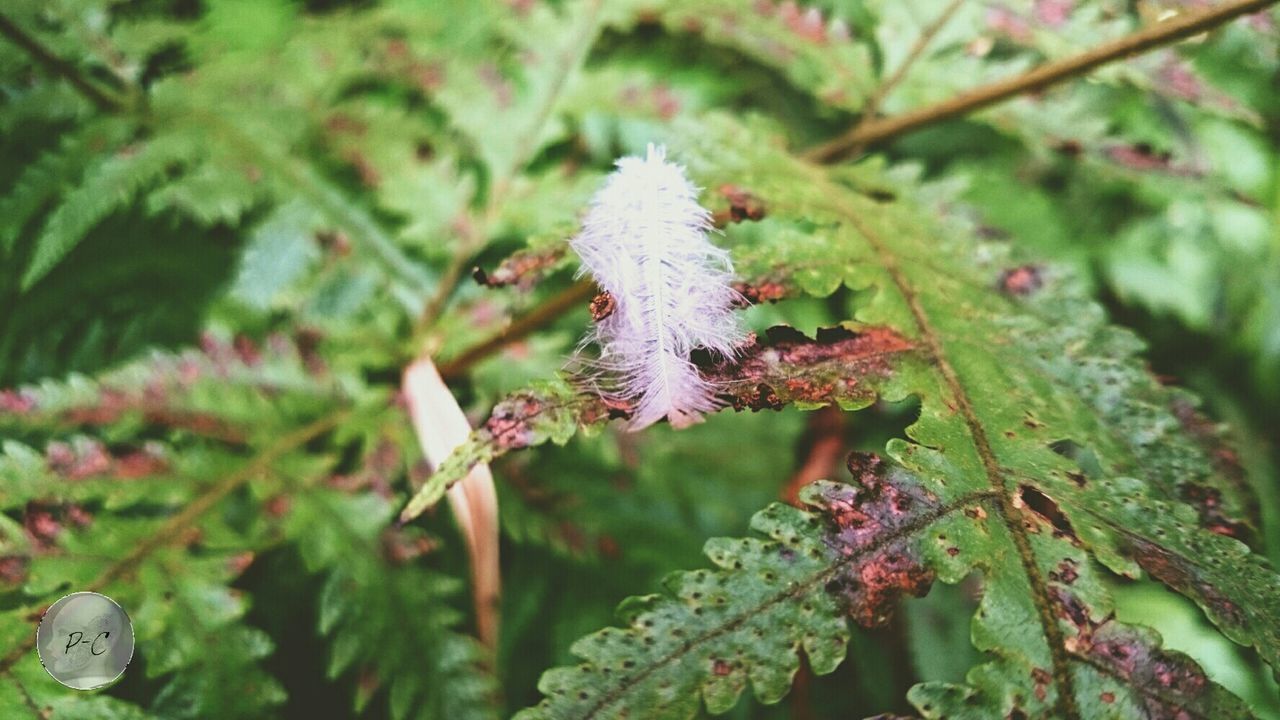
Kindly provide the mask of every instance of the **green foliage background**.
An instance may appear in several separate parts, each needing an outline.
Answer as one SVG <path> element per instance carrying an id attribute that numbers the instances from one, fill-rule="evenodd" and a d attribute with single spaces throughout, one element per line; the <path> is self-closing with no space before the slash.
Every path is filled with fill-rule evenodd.
<path id="1" fill-rule="evenodd" d="M 1166 405 L 1199 402 L 1153 383 L 1140 365 L 1203 398 L 1201 410 L 1232 425 L 1234 452 L 1261 516 L 1246 539 L 1254 549 L 1188 529 L 1188 544 L 1222 553 L 1248 580 L 1233 599 L 1258 611 L 1242 631 L 1138 571 L 1110 530 L 1089 529 L 1102 497 L 1036 485 L 1088 536 L 1077 556 L 1100 608 L 1153 629 L 1260 717 L 1280 717 L 1280 697 L 1267 665 L 1277 654 L 1276 591 L 1267 559 L 1280 560 L 1280 12 L 1252 16 L 1038 94 L 918 131 L 820 174 L 793 157 L 853 125 L 873 97 L 887 115 L 1121 36 L 1166 12 L 1188 10 L 1177 0 L 965 2 L 917 55 L 912 46 L 949 4 L 942 1 L 11 0 L 0 11 L 32 49 L 0 41 L 0 717 L 506 717 L 541 700 L 626 597 L 664 587 L 687 599 L 708 538 L 744 535 L 803 463 L 818 422 L 800 411 L 721 413 L 685 432 L 661 426 L 637 435 L 562 417 L 550 444 L 494 462 L 502 512 L 504 601 L 500 645 L 491 653 L 472 638 L 465 552 L 442 508 L 401 527 L 393 522 L 416 489 L 430 480 L 398 396 L 400 369 L 424 349 L 445 364 L 573 285 L 571 258 L 517 287 L 487 288 L 466 276 L 527 248 L 555 254 L 615 157 L 665 141 L 706 191 L 706 205 L 722 212 L 731 183 L 765 200 L 766 218 L 724 228 L 743 278 L 779 281 L 788 299 L 746 310 L 752 330 L 785 324 L 809 334 L 854 319 L 866 325 L 907 326 L 906 303 L 881 292 L 885 258 L 867 249 L 865 222 L 922 288 L 985 423 L 1080 395 L 1078 415 L 1063 412 L 1052 438 L 1086 437 L 1099 458 L 1045 445 L 1010 450 L 1027 462 L 1028 483 L 1069 460 L 1100 482 L 1117 465 L 1141 485 L 1138 511 L 1172 507 L 1184 474 L 1224 482 L 1183 430 L 1219 430 L 1206 420 L 1171 429 Z M 984 564 L 945 561 L 925 598 L 904 600 L 891 624 L 864 630 L 818 615 L 812 635 L 849 636 L 845 659 L 805 646 L 813 670 L 778 704 L 791 682 L 791 645 L 763 656 L 753 695 L 689 671 L 691 689 L 664 706 L 649 696 L 632 717 L 705 715 L 697 691 L 732 718 L 867 717 L 882 712 L 925 714 L 930 696 L 951 702 L 941 682 L 1014 691 L 1031 684 L 976 621 Z M 61 594 L 94 586 L 132 614 L 138 653 L 118 684 L 91 695 L 56 686 L 41 669 L 29 642 L 39 610 Z M 929 364 L 904 364 L 893 382 L 836 398 L 849 415 L 842 448 L 888 454 L 930 486 L 929 464 L 904 448 L 957 449 L 960 435 L 936 415 Z M 554 378 L 590 320 L 584 303 L 449 379 L 476 426 L 509 392 Z M 1000 297 L 1001 270 L 1029 266 L 1046 288 L 1026 303 Z M 766 561 L 767 544 L 707 548 L 725 574 Z M 1053 383 L 1026 380 L 1021 359 L 1070 347 Z M 736 604 L 767 588 L 748 573 L 715 575 Z M 753 526 L 778 538 L 809 516 L 774 508 Z M 675 605 L 652 599 L 627 602 L 627 619 Z M 1244 517 L 1250 503 L 1221 485 L 1225 513 Z M 1092 299 L 1133 335 L 1107 330 Z M 1247 711 L 1225 698 L 1206 717 Z M 1117 369 L 1119 401 L 1097 379 Z M 878 88 L 906 62 L 909 70 L 882 96 Z"/>

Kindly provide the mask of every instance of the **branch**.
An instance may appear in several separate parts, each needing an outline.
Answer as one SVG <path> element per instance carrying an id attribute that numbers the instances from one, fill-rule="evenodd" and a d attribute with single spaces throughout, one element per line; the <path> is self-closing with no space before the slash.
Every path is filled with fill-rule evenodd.
<path id="1" fill-rule="evenodd" d="M 592 297 L 596 291 L 594 283 L 584 281 L 572 285 L 515 320 L 504 329 L 466 350 L 458 356 L 439 365 L 439 370 L 444 380 L 455 380 L 463 375 L 474 365 L 485 358 L 552 322 L 564 313 Z"/>
<path id="2" fill-rule="evenodd" d="M 880 106 L 890 93 L 905 77 L 908 71 L 923 54 L 925 49 L 950 20 L 963 3 L 963 0 L 953 0 L 934 21 L 923 29 L 903 61 L 889 77 L 876 89 L 863 108 L 862 116 L 857 127 L 862 127 L 871 123 L 879 112 Z M 857 154 L 855 148 L 850 154 Z"/>
<path id="3" fill-rule="evenodd" d="M 121 109 L 122 103 L 85 78 L 73 64 L 59 57 L 39 43 L 35 38 L 25 32 L 6 16 L 0 13 L 0 34 L 21 48 L 49 72 L 66 80 L 82 95 L 100 110 L 109 112 Z"/>
<path id="4" fill-rule="evenodd" d="M 840 160 L 861 147 L 880 143 L 920 128 L 967 114 L 1016 96 L 1036 92 L 1114 61 L 1137 55 L 1158 47 L 1208 31 L 1237 17 L 1265 9 L 1280 0 L 1230 0 L 1220 5 L 1176 16 L 1074 56 L 1042 65 L 1023 74 L 973 89 L 948 100 L 894 117 L 861 123 L 845 134 L 805 153 L 810 160 L 827 163 Z"/>

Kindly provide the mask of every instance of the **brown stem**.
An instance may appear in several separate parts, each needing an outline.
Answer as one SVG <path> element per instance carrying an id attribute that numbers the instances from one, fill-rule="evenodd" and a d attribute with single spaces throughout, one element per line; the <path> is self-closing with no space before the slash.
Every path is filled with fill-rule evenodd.
<path id="1" fill-rule="evenodd" d="M 439 365 L 439 371 L 446 381 L 457 379 L 479 361 L 551 323 L 561 315 L 591 298 L 596 291 L 594 283 L 585 281 L 576 283 L 515 320 L 505 328 L 487 339 L 469 348 L 458 356 Z"/>
<path id="2" fill-rule="evenodd" d="M 781 499 L 794 506 L 801 507 L 799 495 L 802 488 L 815 481 L 832 477 L 834 473 L 840 466 L 845 450 L 844 436 L 845 426 L 845 414 L 839 407 L 832 405 L 819 409 L 809 415 L 806 432 L 802 438 L 798 454 L 801 459 L 801 464 L 780 492 Z"/>
<path id="3" fill-rule="evenodd" d="M 896 86 L 905 78 L 907 73 L 917 60 L 922 57 L 925 49 L 950 20 L 965 0 L 953 0 L 934 21 L 924 28 L 903 61 L 895 70 L 872 94 L 863 109 L 861 118 L 857 127 L 865 126 L 875 119 L 883 102 Z M 855 148 L 849 154 L 856 154 L 859 150 Z"/>
<path id="4" fill-rule="evenodd" d="M 820 162 L 832 162 L 842 159 L 858 148 L 880 143 L 923 127 L 964 115 L 1015 96 L 1036 92 L 1109 63 L 1205 32 L 1237 17 L 1265 9 L 1280 0 L 1230 0 L 1219 5 L 1198 11 L 1184 13 L 1068 58 L 1044 64 L 1020 75 L 979 87 L 942 102 L 896 116 L 860 124 L 840 137 L 812 149 L 805 154 L 809 159 Z"/>
<path id="5" fill-rule="evenodd" d="M 35 38 L 24 31 L 5 15 L 0 14 L 0 34 L 21 48 L 47 70 L 53 74 L 66 80 L 82 95 L 102 111 L 113 111 L 121 109 L 122 103 L 85 78 L 73 64 L 59 57 L 39 43 Z"/>

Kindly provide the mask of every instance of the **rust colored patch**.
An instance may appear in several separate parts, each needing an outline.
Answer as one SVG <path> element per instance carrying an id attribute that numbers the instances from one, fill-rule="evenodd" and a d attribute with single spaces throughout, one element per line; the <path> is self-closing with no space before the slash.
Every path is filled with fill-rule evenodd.
<path id="1" fill-rule="evenodd" d="M 602 398 L 602 404 L 606 412 L 609 419 L 626 419 L 631 417 L 635 411 L 634 401 L 627 399 L 608 397 Z M 591 419 L 590 411 L 585 417 Z"/>
<path id="2" fill-rule="evenodd" d="M 603 534 L 598 537 L 596 542 L 597 550 L 601 556 L 610 559 L 618 559 L 621 555 L 621 549 L 617 540 L 610 535 Z"/>
<path id="3" fill-rule="evenodd" d="M 112 455 L 105 446 L 95 440 L 71 444 L 55 441 L 46 446 L 46 462 L 50 471 L 70 480 L 81 480 L 96 477 L 112 477 L 120 479 L 133 479 L 152 476 L 168 470 L 168 463 L 156 449 L 145 446 L 140 450 L 130 450 L 117 457 Z"/>
<path id="4" fill-rule="evenodd" d="M 616 309 L 616 301 L 612 294 L 607 291 L 601 291 L 592 300 L 589 306 L 589 310 L 593 321 L 598 322 L 602 321 L 612 315 Z"/>
<path id="5" fill-rule="evenodd" d="M 507 450 L 512 450 L 527 447 L 533 442 L 534 434 L 530 424 L 531 419 L 543 409 L 542 403 L 534 397 L 526 395 L 517 395 L 498 404 L 493 411 L 485 426 L 497 447 Z"/>
<path id="6" fill-rule="evenodd" d="M 734 396 L 732 400 L 732 407 L 737 411 L 749 409 L 754 412 L 765 409 L 772 410 L 780 410 L 784 405 L 774 390 L 768 384 L 760 383 L 748 391 L 739 395 Z"/>
<path id="7" fill-rule="evenodd" d="M 24 390 L 0 390 L 0 412 L 22 414 L 30 412 L 36 408 L 36 402 L 34 397 L 28 392 Z"/>
<path id="8" fill-rule="evenodd" d="M 1034 684 L 1033 692 L 1038 700 L 1042 702 L 1046 699 L 1048 687 L 1052 681 L 1052 675 L 1048 670 L 1041 668 L 1033 668 L 1030 673 Z"/>
<path id="9" fill-rule="evenodd" d="M 235 577 L 240 576 L 252 563 L 255 558 L 255 553 L 246 551 L 232 555 L 227 562 L 228 571 Z"/>
<path id="10" fill-rule="evenodd" d="M 7 585 L 16 585 L 24 581 L 26 578 L 29 561 L 26 557 L 14 555 L 0 557 L 0 584 Z"/>
<path id="11" fill-rule="evenodd" d="M 1129 536 L 1126 544 L 1131 555 L 1141 568 L 1154 578 L 1183 594 L 1200 600 L 1209 607 L 1219 624 L 1225 623 L 1243 629 L 1245 622 L 1243 610 L 1235 603 L 1226 597 L 1217 587 L 1201 578 L 1194 567 L 1189 566 L 1185 561 L 1164 548 L 1137 537 Z"/>
<path id="12" fill-rule="evenodd" d="M 1026 296 L 1040 289 L 1043 285 L 1042 269 L 1035 265 L 1025 265 L 1005 270 L 999 277 L 997 285 L 1000 290 L 1008 295 Z"/>
<path id="13" fill-rule="evenodd" d="M 1253 534 L 1249 526 L 1228 516 L 1222 506 L 1221 493 L 1217 488 L 1187 482 L 1181 489 L 1182 499 L 1199 510 L 1201 523 L 1204 528 L 1212 532 L 1245 541 L 1251 538 Z"/>
<path id="14" fill-rule="evenodd" d="M 317 244 L 324 252 L 333 254 L 339 257 L 346 257 L 352 252 L 353 246 L 351 241 L 347 235 L 341 231 L 331 230 L 321 230 L 316 232 L 315 237 Z"/>
<path id="15" fill-rule="evenodd" d="M 286 495 L 276 495 L 265 502 L 263 507 L 268 516 L 278 519 L 284 517 L 288 513 L 291 508 L 291 499 Z"/>
<path id="16" fill-rule="evenodd" d="M 493 288 L 511 286 L 526 290 L 532 287 L 552 270 L 565 257 L 566 245 L 556 245 L 545 248 L 520 250 L 500 262 L 497 268 L 490 273 L 478 268 L 473 269 L 473 278 L 480 284 Z"/>
<path id="17" fill-rule="evenodd" d="M 66 506 L 64 512 L 65 519 L 73 525 L 77 527 L 85 527 L 91 524 L 94 516 L 79 505 L 73 503 Z"/>
<path id="18" fill-rule="evenodd" d="M 788 28 L 792 33 L 809 42 L 820 45 L 827 43 L 826 21 L 818 8 L 812 7 L 802 10 L 794 0 L 788 0 L 779 6 L 778 17 Z"/>
<path id="19" fill-rule="evenodd" d="M 1207 455 L 1219 476 L 1226 481 L 1239 497 L 1251 497 L 1243 468 L 1235 451 L 1230 445 L 1222 427 L 1213 422 L 1183 398 L 1176 398 L 1169 407 L 1185 431 L 1192 436 Z M 1252 545 L 1256 539 L 1256 529 L 1260 524 L 1256 507 L 1247 508 L 1248 517 L 1236 517 L 1225 508 L 1221 491 L 1211 486 L 1187 482 L 1179 488 L 1181 499 L 1197 509 L 1203 527 L 1213 532 L 1238 539 Z"/>
<path id="20" fill-rule="evenodd" d="M 1061 561 L 1054 571 L 1050 571 L 1048 575 L 1051 580 L 1068 585 L 1072 584 L 1079 578 L 1076 561 L 1068 558 Z"/>
<path id="21" fill-rule="evenodd" d="M 1071 139 L 1060 142 L 1053 148 L 1062 155 L 1072 158 L 1078 157 L 1082 154 L 1084 149 L 1082 144 L 1078 140 Z"/>
<path id="22" fill-rule="evenodd" d="M 1145 142 L 1132 145 L 1114 145 L 1105 150 L 1106 156 L 1113 162 L 1130 170 L 1141 172 L 1157 172 L 1180 176 L 1194 176 L 1199 174 L 1195 169 L 1174 163 L 1172 153 L 1165 151 L 1158 151 Z"/>
<path id="23" fill-rule="evenodd" d="M 1212 703 L 1212 698 L 1205 696 L 1209 685 L 1208 678 L 1195 662 L 1185 655 L 1158 647 L 1136 628 L 1121 625 L 1111 615 L 1100 622 L 1093 622 L 1078 598 L 1060 586 L 1050 586 L 1050 596 L 1060 615 L 1070 620 L 1076 627 L 1076 635 L 1067 638 L 1066 647 L 1069 652 L 1106 671 L 1126 684 L 1145 691 L 1134 694 L 1144 705 L 1149 718 L 1167 718 L 1215 717 L 1206 706 Z M 1104 693 L 1103 702 L 1114 702 L 1114 695 L 1109 701 Z"/>
<path id="24" fill-rule="evenodd" d="M 912 343 L 889 328 L 875 327 L 856 332 L 841 328 L 820 329 L 813 340 L 790 327 L 780 326 L 770 329 L 733 360 L 703 361 L 699 363 L 706 378 L 722 389 L 719 396 L 734 409 L 774 407 L 793 402 L 829 403 L 839 400 L 869 400 L 875 396 L 875 381 L 890 375 L 895 357 L 914 349 Z M 762 386 L 773 392 L 762 392 Z"/>
<path id="25" fill-rule="evenodd" d="M 114 475 L 119 478 L 130 479 L 149 477 L 161 474 L 169 470 L 169 462 L 157 449 L 150 447 L 145 447 L 141 450 L 131 451 L 117 457 L 115 463 Z"/>
<path id="26" fill-rule="evenodd" d="M 754 282 L 738 281 L 733 284 L 733 288 L 739 295 L 741 299 L 740 304 L 746 306 L 764 303 L 774 303 L 785 298 L 788 294 L 785 285 L 778 281 L 770 279 L 762 279 Z"/>
<path id="27" fill-rule="evenodd" d="M 722 659 L 717 658 L 713 660 L 712 667 L 712 671 L 714 675 L 723 677 L 729 675 L 732 670 L 732 666 L 726 661 Z"/>
<path id="28" fill-rule="evenodd" d="M 733 223 L 739 223 L 745 221 L 758 221 L 766 217 L 766 208 L 764 202 L 758 197 L 749 191 L 738 186 L 725 184 L 719 188 L 719 192 L 729 203 L 727 214 L 723 219 Z"/>
<path id="29" fill-rule="evenodd" d="M 54 546 L 63 526 L 54 514 L 61 514 L 61 507 L 31 501 L 27 504 L 23 517 L 23 526 L 26 533 L 38 550 L 47 550 Z"/>
<path id="30" fill-rule="evenodd" d="M 865 628 L 883 625 L 890 617 L 896 600 L 902 595 L 923 596 L 936 578 L 934 571 L 924 565 L 910 542 L 910 535 L 886 541 L 893 533 L 917 520 L 922 513 L 936 508 L 936 500 L 904 477 L 896 477 L 879 455 L 851 452 L 847 462 L 855 484 L 845 485 L 820 485 L 815 506 L 828 525 L 824 541 L 837 555 L 849 559 L 825 589 L 841 601 L 852 618 Z"/>

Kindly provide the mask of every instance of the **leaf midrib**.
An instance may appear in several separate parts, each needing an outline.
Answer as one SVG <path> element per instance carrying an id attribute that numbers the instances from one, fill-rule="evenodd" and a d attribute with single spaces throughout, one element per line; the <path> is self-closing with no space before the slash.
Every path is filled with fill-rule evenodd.
<path id="1" fill-rule="evenodd" d="M 732 617 L 714 628 L 696 637 L 692 638 L 624 680 L 611 691 L 604 694 L 579 720 L 591 720 L 601 711 L 616 702 L 663 667 L 682 657 L 698 646 L 731 632 L 753 617 L 786 600 L 801 595 L 826 582 L 839 571 L 892 542 L 912 535 L 931 526 L 944 517 L 958 510 L 988 499 L 1000 500 L 1000 493 L 985 491 L 963 496 L 897 527 L 889 532 L 874 538 L 867 546 L 814 574 L 805 580 Z"/>
<path id="2" fill-rule="evenodd" d="M 1013 541 L 1032 592 L 1032 598 L 1049 649 L 1056 692 L 1055 712 L 1058 717 L 1077 720 L 1081 715 L 1075 699 L 1074 686 L 1062 632 L 1055 618 L 1045 579 L 1039 572 L 1029 538 L 1011 499 L 1011 489 L 963 384 L 947 356 L 939 336 L 914 289 L 887 245 L 861 218 L 857 211 L 841 203 L 835 208 L 873 248 L 882 266 L 906 304 L 927 351 L 933 361 L 944 384 L 954 399 L 991 487 L 997 498 L 997 507 Z"/>

